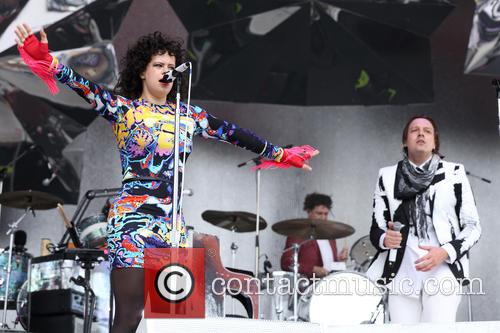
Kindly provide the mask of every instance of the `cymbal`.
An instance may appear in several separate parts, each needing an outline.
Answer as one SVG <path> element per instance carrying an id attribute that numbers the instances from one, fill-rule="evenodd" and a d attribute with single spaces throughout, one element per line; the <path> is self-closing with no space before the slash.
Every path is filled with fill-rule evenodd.
<path id="1" fill-rule="evenodd" d="M 64 201 L 58 197 L 44 192 L 28 190 L 23 191 L 7 192 L 0 195 L 0 204 L 10 207 L 23 209 L 30 208 L 37 210 L 44 210 L 51 209 L 57 207 L 58 202 L 63 205 Z"/>
<path id="2" fill-rule="evenodd" d="M 336 239 L 346 237 L 354 233 L 355 229 L 350 225 L 340 222 L 327 220 L 311 219 L 303 218 L 305 219 L 293 219 L 281 221 L 272 226 L 272 230 L 282 235 L 299 237 L 305 239 L 311 238 L 316 239 Z"/>
<path id="3" fill-rule="evenodd" d="M 256 215 L 251 213 L 240 211 L 222 211 L 208 210 L 202 213 L 202 218 L 215 226 L 237 232 L 250 232 L 256 230 Z M 259 226 L 259 230 L 264 230 L 267 226 L 267 222 L 260 216 Z"/>

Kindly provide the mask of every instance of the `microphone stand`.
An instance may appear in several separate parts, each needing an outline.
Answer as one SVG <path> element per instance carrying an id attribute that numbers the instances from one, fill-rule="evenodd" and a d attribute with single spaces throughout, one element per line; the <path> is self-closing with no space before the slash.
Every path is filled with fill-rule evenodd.
<path id="1" fill-rule="evenodd" d="M 493 182 L 489 179 L 487 179 L 478 175 L 475 174 L 468 171 L 466 171 L 466 175 L 470 176 L 471 177 L 476 178 L 480 180 L 489 184 L 490 184 Z"/>
<path id="2" fill-rule="evenodd" d="M 259 229 L 260 223 L 260 207 L 261 177 L 261 169 L 257 169 L 256 172 L 256 228 L 255 235 L 256 233 L 255 244 L 255 266 L 254 270 L 256 279 L 259 273 L 259 266 L 260 248 L 259 237 L 260 227 Z M 248 164 L 255 164 L 256 166 L 260 165 L 263 158 L 265 157 L 259 156 L 251 159 L 245 162 L 238 164 L 237 167 L 242 167 Z M 294 145 L 287 145 L 281 148 L 285 148 L 284 149 L 292 147 Z"/>
<path id="3" fill-rule="evenodd" d="M 175 123 L 174 136 L 174 166 L 173 189 L 172 212 L 172 247 L 176 249 L 179 245 L 180 239 L 180 234 L 178 230 L 178 215 L 179 175 L 179 158 L 180 160 L 179 151 L 180 129 L 180 110 L 181 88 L 181 77 L 180 75 L 176 77 L 176 84 L 177 88 L 176 97 Z"/>
<path id="4" fill-rule="evenodd" d="M 255 277 L 258 278 L 259 270 L 260 245 L 259 241 L 260 225 L 260 206 L 261 176 L 261 170 L 257 168 L 256 175 L 256 219 L 255 242 L 255 265 L 254 269 Z M 241 167 L 253 162 L 257 166 L 261 164 L 262 156 L 259 156 L 242 163 L 238 164 L 238 167 Z"/>

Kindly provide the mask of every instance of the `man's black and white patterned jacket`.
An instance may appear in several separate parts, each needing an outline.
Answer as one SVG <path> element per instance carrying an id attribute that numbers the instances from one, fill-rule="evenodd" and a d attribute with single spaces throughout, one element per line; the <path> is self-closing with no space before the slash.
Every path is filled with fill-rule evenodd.
<path id="1" fill-rule="evenodd" d="M 481 227 L 472 191 L 464 169 L 463 165 L 441 160 L 429 189 L 432 219 L 438 240 L 442 248 L 446 250 L 449 256 L 447 262 L 452 272 L 459 282 L 468 284 L 469 270 L 468 250 L 480 239 Z M 385 284 L 391 281 L 395 277 L 400 266 L 404 254 L 409 228 L 403 228 L 401 232 L 403 237 L 400 250 L 398 248 L 395 262 L 390 263 L 388 259 L 389 250 L 383 247 L 382 237 L 387 229 L 387 223 L 395 220 L 395 215 L 400 214 L 402 201 L 394 198 L 394 188 L 398 164 L 380 169 L 374 194 L 372 223 L 370 233 L 371 242 L 377 248 L 378 252 L 367 273 L 369 277 L 376 280 L 381 278 L 380 283 Z"/>

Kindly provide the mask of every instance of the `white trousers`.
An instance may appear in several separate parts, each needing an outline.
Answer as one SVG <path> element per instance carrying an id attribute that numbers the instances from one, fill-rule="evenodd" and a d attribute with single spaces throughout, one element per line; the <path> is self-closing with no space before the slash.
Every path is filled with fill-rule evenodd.
<path id="1" fill-rule="evenodd" d="M 456 315 L 461 298 L 460 294 L 455 293 L 451 295 L 446 295 L 440 294 L 434 295 L 430 295 L 422 291 L 421 297 L 398 295 L 389 295 L 388 302 L 391 323 L 411 324 L 420 322 L 441 323 L 456 322 Z"/>

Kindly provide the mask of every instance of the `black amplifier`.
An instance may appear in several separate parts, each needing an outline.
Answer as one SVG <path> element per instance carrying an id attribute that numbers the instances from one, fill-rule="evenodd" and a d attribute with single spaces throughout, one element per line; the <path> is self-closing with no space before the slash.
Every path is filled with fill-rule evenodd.
<path id="1" fill-rule="evenodd" d="M 43 315 L 74 314 L 83 316 L 84 310 L 84 294 L 71 289 L 60 289 L 56 290 L 44 290 L 33 292 L 31 294 L 31 316 L 37 316 Z"/>

